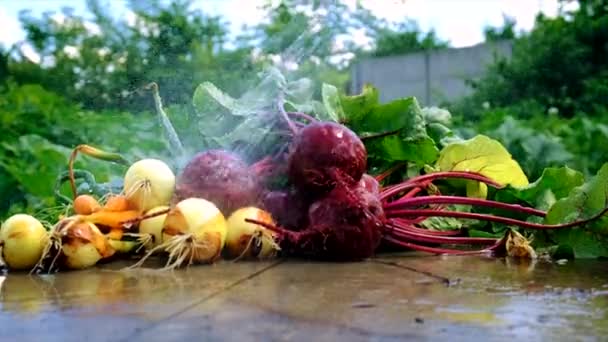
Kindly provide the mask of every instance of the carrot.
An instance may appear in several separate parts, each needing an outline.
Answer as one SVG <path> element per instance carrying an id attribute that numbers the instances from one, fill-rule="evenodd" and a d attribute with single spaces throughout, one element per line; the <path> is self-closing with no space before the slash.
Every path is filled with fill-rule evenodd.
<path id="1" fill-rule="evenodd" d="M 126 211 L 130 209 L 129 203 L 126 197 L 124 196 L 119 195 L 115 195 L 108 198 L 103 208 L 104 211 L 113 212 L 119 212 Z"/>
<path id="2" fill-rule="evenodd" d="M 74 200 L 73 205 L 75 213 L 81 215 L 89 215 L 101 209 L 102 208 L 98 201 L 92 196 L 88 195 L 78 195 Z"/>
<path id="3" fill-rule="evenodd" d="M 114 212 L 110 211 L 102 210 L 83 217 L 83 220 L 89 222 L 93 223 L 96 225 L 101 226 L 100 229 L 104 229 L 101 227 L 112 229 L 126 229 L 126 223 L 131 222 L 137 222 L 141 215 L 139 211 L 133 210 L 129 210 Z"/>
<path id="4" fill-rule="evenodd" d="M 106 234 L 106 238 L 113 240 L 121 240 L 124 232 L 123 229 L 115 228 L 111 228 L 113 229 L 110 229 L 109 233 Z"/>

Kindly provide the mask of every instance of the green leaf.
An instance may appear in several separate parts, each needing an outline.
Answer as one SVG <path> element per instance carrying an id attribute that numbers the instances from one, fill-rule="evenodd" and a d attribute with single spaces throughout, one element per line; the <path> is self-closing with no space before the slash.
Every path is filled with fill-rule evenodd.
<path id="1" fill-rule="evenodd" d="M 595 176 L 585 183 L 572 189 L 568 195 L 556 201 L 549 210 L 546 217 L 546 224 L 560 224 L 589 218 L 601 212 L 608 204 L 608 163 L 605 163 Z M 605 215 L 599 219 L 585 225 L 573 228 L 559 230 L 551 232 L 550 236 L 553 241 L 563 248 L 570 247 L 576 258 L 587 258 L 608 257 L 608 216 Z"/>
<path id="2" fill-rule="evenodd" d="M 355 116 L 349 118 L 349 127 L 364 138 L 385 133 L 391 133 L 386 136 L 378 138 L 364 139 L 368 152 L 373 158 L 387 162 L 402 161 L 408 161 L 420 166 L 434 162 L 439 152 L 434 140 L 428 136 L 422 112 L 415 97 L 409 97 L 392 101 L 386 104 L 370 107 L 368 102 L 360 101 L 367 106 L 366 114 L 359 113 Z M 369 92 L 369 97 L 373 97 L 374 92 Z M 362 97 L 358 99 L 370 99 Z"/>
<path id="3" fill-rule="evenodd" d="M 451 113 L 444 109 L 436 107 L 426 107 L 422 109 L 422 114 L 425 120 L 428 124 L 433 123 L 438 123 L 448 127 L 451 123 Z"/>
<path id="4" fill-rule="evenodd" d="M 207 112 L 211 110 L 219 110 L 226 109 L 233 113 L 238 112 L 238 106 L 237 101 L 217 88 L 215 85 L 209 82 L 203 82 L 195 90 L 193 97 L 193 104 L 197 111 L 202 112 Z"/>
<path id="5" fill-rule="evenodd" d="M 377 141 L 371 141 L 367 143 L 370 153 L 377 157 L 381 157 L 383 160 L 392 162 L 399 161 L 409 161 L 421 165 L 431 163 L 436 160 L 438 150 L 433 140 L 429 136 L 409 137 L 404 137 L 400 136 L 389 136 Z"/>
<path id="6" fill-rule="evenodd" d="M 439 158 L 436 163 L 436 168 L 441 171 L 465 171 L 476 172 L 492 179 L 498 183 L 504 185 L 510 185 L 518 188 L 528 185 L 528 179 L 519 165 L 511 156 L 509 152 L 497 141 L 483 135 L 478 135 L 473 138 L 460 142 L 455 142 L 448 145 L 440 152 Z M 472 181 L 466 181 L 468 197 L 474 197 L 485 198 L 487 195 L 487 186 L 483 183 Z"/>
<path id="7" fill-rule="evenodd" d="M 335 86 L 325 83 L 323 83 L 322 88 L 322 97 L 323 103 L 328 114 L 331 120 L 335 122 L 343 122 L 345 118 L 345 115 L 341 105 L 338 90 Z"/>
<path id="8" fill-rule="evenodd" d="M 527 186 L 522 188 L 507 187 L 497 192 L 495 200 L 506 202 L 522 201 L 533 207 L 543 210 L 547 210 L 558 200 L 568 196 L 572 189 L 584 183 L 584 175 L 581 173 L 566 166 L 558 168 L 548 168 L 544 170 L 540 178 Z"/>
<path id="9" fill-rule="evenodd" d="M 472 229 L 468 230 L 469 237 L 495 238 L 500 238 L 504 236 L 504 231 L 490 233 L 485 231 L 479 230 Z"/>
<path id="10" fill-rule="evenodd" d="M 425 122 L 417 100 L 413 97 L 398 99 L 385 104 L 376 106 L 372 108 L 365 115 L 360 117 L 359 120 L 349 120 L 350 125 L 357 131 L 363 133 L 381 133 L 403 129 L 413 130 L 415 135 L 422 133 L 426 135 Z"/>
<path id="11" fill-rule="evenodd" d="M 361 93 L 353 96 L 342 96 L 340 101 L 348 123 L 353 122 L 360 122 L 363 117 L 367 116 L 370 111 L 379 104 L 379 94 L 376 88 L 369 84 L 365 84 Z"/>
<path id="12" fill-rule="evenodd" d="M 430 217 L 419 223 L 421 226 L 431 230 L 436 230 L 440 231 L 461 229 L 464 225 L 464 222 L 468 224 L 476 220 L 470 220 L 447 217 Z M 467 212 L 471 212 L 471 206 L 465 205 L 446 205 L 446 210 L 452 211 Z"/>
<path id="13" fill-rule="evenodd" d="M 578 259 L 585 258 L 589 258 L 608 257 L 608 240 L 605 236 L 603 237 L 582 228 L 573 228 L 555 231 L 552 235 L 553 240 L 558 243 L 558 247 L 563 249 L 568 248 L 572 250 L 574 257 Z"/>
<path id="14" fill-rule="evenodd" d="M 546 220 L 547 224 L 559 224 L 589 218 L 597 214 L 608 205 L 608 163 L 605 163 L 595 176 L 585 183 L 572 189 L 568 196 L 557 201 L 553 204 L 547 213 Z M 605 215 L 603 218 L 587 225 L 588 226 L 597 227 L 608 234 L 608 222 Z"/>

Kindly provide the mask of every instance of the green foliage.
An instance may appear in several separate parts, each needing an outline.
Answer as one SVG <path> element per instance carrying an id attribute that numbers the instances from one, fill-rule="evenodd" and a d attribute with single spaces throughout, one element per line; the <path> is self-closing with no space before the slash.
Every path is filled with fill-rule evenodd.
<path id="1" fill-rule="evenodd" d="M 512 17 L 507 16 L 503 14 L 503 25 L 500 27 L 485 27 L 483 31 L 485 40 L 486 42 L 505 40 L 511 40 L 516 38 L 516 34 L 515 30 L 516 20 Z"/>
<path id="2" fill-rule="evenodd" d="M 439 151 L 434 140 L 428 135 L 426 118 L 416 99 L 411 97 L 396 100 L 383 104 L 378 103 L 378 92 L 374 87 L 367 85 L 361 94 L 350 96 L 340 96 L 341 112 L 345 113 L 344 121 L 349 127 L 363 138 L 367 148 L 369 162 L 372 168 L 385 169 L 395 162 L 407 162 L 418 168 L 435 161 Z"/>
<path id="3" fill-rule="evenodd" d="M 608 150 L 598 147 L 608 145 L 608 127 L 605 123 L 608 115 L 598 113 L 596 117 L 582 115 L 572 118 L 564 118 L 554 114 L 538 113 L 527 119 L 517 118 L 509 108 L 484 110 L 479 120 L 471 121 L 456 116 L 455 130 L 464 137 L 471 137 L 477 134 L 484 134 L 499 140 L 520 164 L 528 176 L 532 179 L 539 177 L 545 168 L 566 166 L 579 171 L 588 176 L 595 174 L 608 158 Z"/>
<path id="4" fill-rule="evenodd" d="M 449 43 L 438 38 L 434 30 L 423 33 L 415 22 L 400 23 L 396 28 L 391 28 L 386 26 L 378 28 L 374 34 L 374 38 L 375 45 L 371 53 L 372 56 L 377 57 L 399 55 L 421 51 L 425 51 L 445 48 L 449 47 Z"/>
<path id="5" fill-rule="evenodd" d="M 1 152 L 0 157 L 0 219 L 12 212 L 21 211 L 33 212 L 57 205 L 54 188 L 57 177 L 67 169 L 69 154 L 76 145 L 85 143 L 111 151 L 119 152 L 131 160 L 144 157 L 155 156 L 166 158 L 167 152 L 165 143 L 158 139 L 160 132 L 153 115 L 144 113 L 137 116 L 126 113 L 105 111 L 97 113 L 84 110 L 78 106 L 71 104 L 57 94 L 48 91 L 37 85 L 28 85 L 20 86 L 10 85 L 7 90 L 0 99 L 0 129 L 3 133 L 0 137 Z M 94 160 L 82 155 L 76 162 L 75 167 L 90 170 L 98 182 L 106 182 L 122 175 L 124 168 L 111 163 Z"/>
<path id="6" fill-rule="evenodd" d="M 225 48 L 228 39 L 226 23 L 219 18 L 205 15 L 199 11 L 192 10 L 191 1 L 176 1 L 165 5 L 158 1 L 149 1 L 144 6 L 134 1 L 129 6 L 135 18 L 135 23 L 129 23 L 123 18 L 116 18 L 96 0 L 89 0 L 91 20 L 67 10 L 63 10 L 65 19 L 57 21 L 52 13 L 45 13 L 41 18 L 33 17 L 26 10 L 20 15 L 29 42 L 41 57 L 42 63 L 28 62 L 24 56 L 9 63 L 11 78 L 19 84 L 37 83 L 48 89 L 62 89 L 66 98 L 89 109 L 105 110 L 114 109 L 137 111 L 152 109 L 152 104 L 147 94 L 142 95 L 141 88 L 151 82 L 158 82 L 166 104 L 186 103 L 197 85 L 204 81 L 212 81 L 230 92 L 242 92 L 250 85 L 246 80 L 257 72 L 257 62 L 252 58 L 250 48 L 237 48 L 229 50 Z"/>
<path id="7" fill-rule="evenodd" d="M 532 31 L 519 37 L 513 41 L 512 57 L 508 59 L 501 58 L 489 67 L 486 75 L 479 80 L 472 82 L 474 93 L 461 104 L 468 115 L 475 119 L 479 118 L 483 102 L 487 102 L 494 108 L 510 108 L 519 117 L 526 118 L 539 115 L 553 107 L 561 116 L 572 117 L 584 112 L 592 116 L 606 109 L 608 104 L 607 89 L 608 58 L 606 58 L 608 42 L 608 8 L 603 0 L 580 0 L 579 10 L 553 18 L 549 18 L 539 15 Z M 530 103 L 540 110 L 529 110 Z"/>
<path id="8" fill-rule="evenodd" d="M 558 200 L 548 211 L 546 221 L 552 224 L 565 223 L 588 218 L 598 214 L 608 205 L 608 164 L 605 164 L 596 175 L 585 183 L 572 189 L 568 196 Z M 608 225 L 608 218 L 604 217 L 582 227 L 556 231 L 550 234 L 551 239 L 564 248 L 570 248 L 576 258 L 585 258 L 608 257 L 608 246 L 605 240 L 608 235 L 607 223 Z"/>

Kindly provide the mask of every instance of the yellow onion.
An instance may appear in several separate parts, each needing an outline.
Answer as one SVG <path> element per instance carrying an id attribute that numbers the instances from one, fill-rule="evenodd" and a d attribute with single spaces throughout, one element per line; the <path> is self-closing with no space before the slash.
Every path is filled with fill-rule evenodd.
<path id="1" fill-rule="evenodd" d="M 17 214 L 12 216 L 3 223 L 0 229 L 0 240 L 2 244 L 2 257 L 9 269 L 16 270 L 25 270 L 32 269 L 38 262 L 49 241 L 49 235 L 41 222 L 32 216 L 24 214 Z"/>
<path id="2" fill-rule="evenodd" d="M 245 257 L 252 258 L 265 259 L 275 257 L 280 248 L 276 242 L 277 234 L 255 223 L 246 222 L 245 219 L 253 219 L 257 221 L 264 222 L 274 226 L 275 223 L 271 216 L 271 214 L 261 209 L 252 206 L 238 209 L 231 214 L 227 221 L 227 233 L 225 250 L 229 257 L 238 258 Z"/>

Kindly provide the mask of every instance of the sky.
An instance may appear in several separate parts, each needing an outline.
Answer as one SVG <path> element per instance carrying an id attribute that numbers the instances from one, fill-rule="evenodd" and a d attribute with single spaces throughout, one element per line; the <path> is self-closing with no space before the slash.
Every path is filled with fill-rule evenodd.
<path id="1" fill-rule="evenodd" d="M 483 29 L 486 25 L 499 26 L 503 23 L 503 14 L 513 17 L 517 20 L 517 30 L 531 30 L 536 14 L 540 11 L 551 17 L 558 13 L 558 0 L 360 0 L 362 5 L 370 9 L 376 15 L 389 21 L 398 22 L 408 19 L 416 20 L 424 31 L 434 29 L 440 38 L 449 41 L 453 47 L 463 47 L 477 44 L 483 41 Z M 65 6 L 73 7 L 77 13 L 83 13 L 86 9 L 86 1 L 80 0 L 0 0 L 0 44 L 8 46 L 25 38 L 18 20 L 18 12 L 23 9 L 30 9 L 35 14 L 51 11 L 58 11 Z M 200 0 L 194 5 L 208 13 L 221 15 L 230 22 L 232 32 L 237 33 L 242 25 L 254 25 L 262 20 L 263 16 L 259 6 L 267 0 Z M 110 6 L 113 12 L 120 16 L 128 16 L 128 11 L 125 6 L 126 1 L 116 0 L 101 0 Z M 340 0 L 353 7 L 357 0 Z"/>

